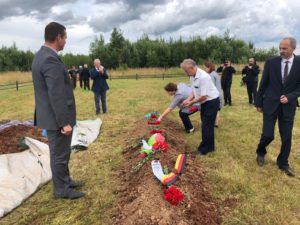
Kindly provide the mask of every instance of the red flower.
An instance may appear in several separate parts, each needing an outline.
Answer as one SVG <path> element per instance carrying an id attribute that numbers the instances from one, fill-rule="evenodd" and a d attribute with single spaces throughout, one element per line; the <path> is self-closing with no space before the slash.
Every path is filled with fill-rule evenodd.
<path id="1" fill-rule="evenodd" d="M 183 200 L 184 200 L 184 196 L 182 192 L 174 186 L 171 186 L 167 189 L 163 189 L 164 196 L 165 200 L 166 200 L 171 203 L 170 204 L 174 205 L 178 205 L 179 202 Z"/>
<path id="2" fill-rule="evenodd" d="M 188 109 L 189 113 L 192 113 L 198 111 L 198 107 L 194 106 L 192 106 Z"/>
<path id="3" fill-rule="evenodd" d="M 156 121 L 152 122 L 153 121 L 148 121 L 148 125 L 159 125 L 160 123 L 160 121 Z"/>
<path id="4" fill-rule="evenodd" d="M 164 133 L 163 132 L 162 130 L 154 129 L 150 131 L 150 134 L 160 133 Z"/>
<path id="5" fill-rule="evenodd" d="M 151 119 L 156 118 L 157 118 L 157 115 L 155 114 L 151 114 L 150 118 L 153 118 Z"/>
<path id="6" fill-rule="evenodd" d="M 168 148 L 168 146 L 167 142 L 156 142 L 156 143 L 152 145 L 152 150 L 154 151 L 159 149 L 164 152 L 167 152 Z"/>

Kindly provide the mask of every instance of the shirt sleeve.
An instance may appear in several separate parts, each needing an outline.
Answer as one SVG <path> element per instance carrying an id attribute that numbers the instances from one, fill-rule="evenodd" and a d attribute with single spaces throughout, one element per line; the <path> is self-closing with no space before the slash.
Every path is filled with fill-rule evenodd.
<path id="1" fill-rule="evenodd" d="M 173 99 L 169 107 L 169 108 L 173 109 L 177 107 L 176 106 L 180 104 L 182 100 L 182 96 L 180 95 L 175 95 L 173 98 Z"/>

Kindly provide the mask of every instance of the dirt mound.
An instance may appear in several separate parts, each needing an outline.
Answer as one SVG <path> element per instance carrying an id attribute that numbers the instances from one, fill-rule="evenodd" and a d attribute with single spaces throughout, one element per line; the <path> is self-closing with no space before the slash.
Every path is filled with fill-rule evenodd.
<path id="1" fill-rule="evenodd" d="M 24 125 L 18 124 L 20 125 L 13 125 L 4 129 L 0 131 L 0 154 L 16 153 L 24 151 L 26 149 L 22 143 L 20 143 L 20 140 L 24 137 L 30 137 L 45 143 L 47 143 L 47 139 L 41 136 L 41 130 L 39 129 L 35 132 L 34 128 L 31 126 Z"/>
<path id="2" fill-rule="evenodd" d="M 191 154 L 183 138 L 183 128 L 175 122 L 165 119 L 161 128 L 167 131 L 166 139 L 169 145 L 168 153 L 158 153 L 155 157 L 160 159 L 162 166 L 167 166 L 170 172 L 174 168 L 177 157 L 180 153 L 187 152 L 188 157 L 185 171 L 173 185 L 180 189 L 185 196 L 184 200 L 176 206 L 172 205 L 164 199 L 163 190 L 164 187 L 158 179 L 153 175 L 151 167 L 151 159 L 136 173 L 131 173 L 132 166 L 137 165 L 140 160 L 137 156 L 141 147 L 137 145 L 139 137 L 145 137 L 145 141 L 150 137 L 149 130 L 145 120 L 137 122 L 138 127 L 128 134 L 128 136 L 138 138 L 129 140 L 123 153 L 125 159 L 123 164 L 116 174 L 121 184 L 117 191 L 118 207 L 113 213 L 113 224 L 124 225 L 187 225 L 222 224 L 222 219 L 220 209 L 214 201 L 208 191 L 208 186 L 205 180 L 205 171 L 195 159 L 195 155 Z"/>

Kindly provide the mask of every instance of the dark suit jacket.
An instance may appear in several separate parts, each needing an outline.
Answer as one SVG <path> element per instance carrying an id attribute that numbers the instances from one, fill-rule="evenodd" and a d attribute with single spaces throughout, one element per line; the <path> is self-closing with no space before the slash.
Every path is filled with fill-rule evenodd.
<path id="1" fill-rule="evenodd" d="M 72 85 L 66 68 L 55 51 L 47 47 L 42 46 L 35 56 L 32 63 L 32 73 L 34 88 L 37 126 L 44 129 L 51 130 L 59 130 L 64 126 L 70 124 L 72 127 L 76 122 L 76 108 Z"/>
<path id="2" fill-rule="evenodd" d="M 232 83 L 232 77 L 235 72 L 236 74 L 236 69 L 235 71 L 234 67 L 230 66 L 228 67 L 224 67 L 220 66 L 217 70 L 218 73 L 222 72 L 221 81 L 222 84 L 224 85 Z"/>
<path id="3" fill-rule="evenodd" d="M 90 72 L 88 68 L 83 68 L 80 74 L 80 78 L 83 79 L 89 79 L 90 77 Z"/>
<path id="4" fill-rule="evenodd" d="M 93 79 L 92 91 L 95 92 L 103 92 L 108 90 L 109 88 L 108 83 L 107 85 L 106 79 L 108 79 L 108 77 L 105 67 L 104 69 L 104 73 L 102 74 L 95 69 L 97 68 L 94 68 L 90 70 L 90 75 L 92 80 Z"/>
<path id="5" fill-rule="evenodd" d="M 284 115 L 292 119 L 293 119 L 297 103 L 297 99 L 300 95 L 300 57 L 295 55 L 294 59 L 293 64 L 285 84 L 282 83 L 281 66 L 281 62 L 282 58 L 278 56 L 270 59 L 266 61 L 263 73 L 258 92 L 255 103 L 256 107 L 260 107 L 263 108 L 263 112 L 267 114 L 271 114 L 278 110 L 279 106 L 282 105 L 282 108 Z M 280 104 L 280 96 L 285 95 L 289 99 L 287 104 Z"/>
<path id="6" fill-rule="evenodd" d="M 242 75 L 243 74 L 247 75 L 245 76 L 244 81 L 249 84 L 254 84 L 252 83 L 258 82 L 259 67 L 257 65 L 253 65 L 253 67 L 251 69 L 247 66 L 246 65 L 242 71 Z"/>

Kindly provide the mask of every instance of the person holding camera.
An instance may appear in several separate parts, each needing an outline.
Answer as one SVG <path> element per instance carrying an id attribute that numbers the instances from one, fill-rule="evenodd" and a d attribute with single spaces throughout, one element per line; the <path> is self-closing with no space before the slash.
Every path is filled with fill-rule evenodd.
<path id="1" fill-rule="evenodd" d="M 237 72 L 236 71 L 235 69 L 231 64 L 231 60 L 227 59 L 224 64 L 221 64 L 219 68 L 217 70 L 218 74 L 222 72 L 221 81 L 221 86 L 223 90 L 224 96 L 224 106 L 228 104 L 230 106 L 232 105 L 231 92 L 232 79 L 232 75 Z"/>
<path id="2" fill-rule="evenodd" d="M 260 71 L 259 68 L 260 67 L 256 65 L 256 62 L 254 58 L 252 56 L 248 61 L 248 65 L 243 68 L 242 73 L 243 77 L 243 81 L 246 83 L 248 96 L 249 102 L 249 104 L 253 104 L 254 101 L 256 97 L 257 93 L 258 79 L 258 75 Z"/>
<path id="3" fill-rule="evenodd" d="M 91 68 L 90 75 L 91 79 L 93 79 L 92 91 L 94 92 L 94 98 L 95 102 L 96 112 L 97 115 L 100 114 L 100 106 L 99 102 L 101 97 L 101 102 L 103 114 L 107 112 L 106 101 L 106 92 L 109 88 L 108 83 L 107 85 L 106 79 L 108 79 L 108 76 L 106 70 L 101 64 L 101 63 L 100 59 L 95 59 L 94 62 L 94 66 L 95 66 L 92 70 Z"/>

